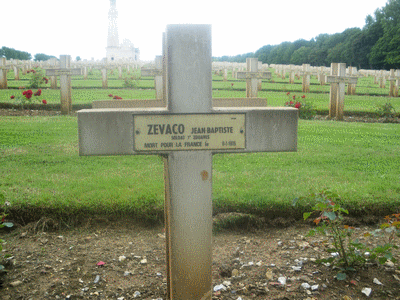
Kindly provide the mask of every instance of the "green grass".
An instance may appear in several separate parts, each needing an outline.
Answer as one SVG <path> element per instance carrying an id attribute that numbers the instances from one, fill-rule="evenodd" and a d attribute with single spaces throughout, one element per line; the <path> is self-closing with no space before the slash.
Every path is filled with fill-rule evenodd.
<path id="1" fill-rule="evenodd" d="M 96 100 L 107 100 L 111 99 L 108 94 L 117 95 L 125 99 L 155 99 L 155 89 L 122 89 L 73 89 L 72 94 L 73 104 L 90 104 Z M 345 96 L 345 111 L 360 112 L 375 112 L 378 105 L 384 105 L 389 99 L 397 112 L 400 112 L 400 98 L 378 97 L 359 95 L 354 96 Z M 329 93 L 324 94 L 308 93 L 299 93 L 291 91 L 290 98 L 295 94 L 297 99 L 301 99 L 300 96 L 305 94 L 305 100 L 311 103 L 315 109 L 322 111 L 327 111 L 329 102 Z M 289 99 L 285 92 L 270 92 L 260 91 L 257 97 L 267 98 L 269 106 L 283 106 Z M 37 98 L 33 97 L 33 103 L 39 103 L 43 99 L 47 100 L 48 104 L 60 104 L 60 90 L 43 89 L 41 96 Z M 213 98 L 231 98 L 246 97 L 246 92 L 234 89 L 224 90 L 213 89 Z M 0 90 L 0 102 L 9 103 L 17 103 L 14 101 L 10 100 L 11 95 L 22 97 L 22 90 Z"/>
<path id="2" fill-rule="evenodd" d="M 110 94 L 119 96 L 125 99 L 155 99 L 155 90 L 147 89 L 126 89 L 123 88 L 119 89 L 72 89 L 72 101 L 73 105 L 78 104 L 91 104 L 95 100 L 108 100 L 113 99 L 108 96 Z M 40 103 L 41 99 L 46 99 L 49 104 L 60 104 L 60 90 L 43 89 L 40 97 L 33 96 L 32 103 Z M 22 98 L 22 90 L 0 90 L 0 102 L 9 103 L 16 103 L 16 101 L 10 100 L 11 95 L 18 96 Z M 33 89 L 34 93 L 37 89 Z"/>
<path id="3" fill-rule="evenodd" d="M 298 153 L 264 153 L 215 155 L 213 161 L 213 192 L 214 212 L 236 211 L 243 213 L 252 213 L 263 216 L 283 216 L 301 212 L 290 207 L 294 197 L 307 195 L 311 191 L 319 191 L 328 187 L 342 196 L 343 205 L 355 213 L 367 212 L 376 214 L 399 211 L 400 203 L 400 131 L 398 124 L 372 124 L 314 121 L 300 121 L 298 135 Z M 0 191 L 17 211 L 35 215 L 42 211 L 55 211 L 59 214 L 96 213 L 122 213 L 134 215 L 143 220 L 162 219 L 164 190 L 162 159 L 154 156 L 78 157 L 77 119 L 70 116 L 53 117 L 1 117 L 0 122 Z"/>
<path id="4" fill-rule="evenodd" d="M 351 210 L 353 214 L 379 214 L 400 211 L 400 129 L 398 124 L 374 124 L 310 121 L 300 121 L 298 135 L 298 153 L 264 153 L 215 155 L 213 161 L 213 196 L 214 212 L 229 212 L 252 213 L 263 216 L 283 216 L 300 213 L 302 208 L 296 210 L 290 205 L 294 198 L 327 188 L 339 193 L 342 197 L 343 205 Z M 163 179 L 163 161 L 157 156 L 78 157 L 77 119 L 70 116 L 52 117 L 0 117 L 0 190 L 13 205 L 15 211 L 33 219 L 42 213 L 65 215 L 96 213 L 113 213 L 134 215 L 142 220 L 160 219 L 163 215 L 164 184 Z M 99 70 L 93 70 L 86 81 L 82 76 L 73 77 L 72 100 L 75 105 L 86 105 L 95 100 L 109 100 L 108 94 L 120 96 L 124 99 L 155 99 L 153 78 L 140 78 L 137 89 L 123 88 L 123 80 L 119 80 L 117 71 L 109 75 L 109 89 L 101 89 L 101 75 Z M 273 74 L 272 81 L 265 79 L 258 97 L 267 98 L 268 106 L 282 106 L 295 95 L 298 101 L 301 95 L 319 111 L 328 112 L 329 94 L 329 85 L 320 86 L 316 78 L 312 77 L 311 93 L 301 93 L 301 79 L 290 85 L 288 77 L 282 79 Z M 400 113 L 400 98 L 387 98 L 389 88 L 380 89 L 371 77 L 359 79 L 356 96 L 345 96 L 345 110 L 362 114 L 375 112 L 377 107 L 390 100 L 396 111 Z M 246 83 L 230 77 L 224 82 L 222 76 L 213 75 L 213 98 L 234 98 L 246 96 Z M 13 103 L 9 96 L 22 96 L 22 90 L 14 89 L 29 84 L 29 75 L 21 76 L 21 80 L 15 81 L 11 70 L 8 75 L 10 89 L 0 91 L 0 103 Z M 60 90 L 50 90 L 50 83 L 42 87 L 42 93 L 37 102 L 46 99 L 49 105 L 60 104 Z M 135 76 L 140 76 L 139 70 L 134 71 Z M 123 78 L 132 75 L 124 72 Z"/>

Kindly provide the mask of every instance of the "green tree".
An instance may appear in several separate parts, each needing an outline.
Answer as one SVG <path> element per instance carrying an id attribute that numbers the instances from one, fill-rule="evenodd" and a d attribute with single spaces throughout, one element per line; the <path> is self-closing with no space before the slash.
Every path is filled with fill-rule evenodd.
<path id="1" fill-rule="evenodd" d="M 399 49 L 400 31 L 400 0 L 389 0 L 385 7 L 375 12 L 375 19 L 369 18 L 369 27 L 376 30 L 379 29 L 379 35 L 374 32 L 377 39 L 374 45 L 371 49 L 370 56 L 369 55 L 370 64 L 375 68 L 383 69 L 396 68 L 399 66 L 400 48 Z"/>
<path id="2" fill-rule="evenodd" d="M 34 61 L 46 61 L 52 58 L 56 58 L 55 56 L 51 56 L 41 53 L 37 53 L 36 55 L 35 53 Z"/>
<path id="3" fill-rule="evenodd" d="M 290 62 L 292 64 L 301 65 L 307 63 L 309 63 L 310 59 L 309 59 L 311 51 L 311 48 L 309 47 L 303 46 L 301 47 L 295 51 L 293 53 L 291 57 Z"/>
<path id="4" fill-rule="evenodd" d="M 265 45 L 267 46 L 264 46 L 255 52 L 255 57 L 257 57 L 259 61 L 260 61 L 263 63 L 269 63 L 269 62 L 268 58 L 270 53 L 274 47 L 275 46 L 269 45 Z"/>
<path id="5" fill-rule="evenodd" d="M 3 46 L 0 50 L 0 57 L 4 57 L 7 59 L 13 59 L 26 60 L 30 60 L 32 57 L 30 53 L 13 49 L 14 48 L 10 48 Z"/>
<path id="6" fill-rule="evenodd" d="M 400 67 L 400 24 L 398 24 L 396 28 L 393 31 L 393 35 L 388 45 L 388 51 L 385 59 L 385 63 L 391 68 L 399 69 Z"/>
<path id="7" fill-rule="evenodd" d="M 328 50 L 327 62 L 331 62 L 329 63 L 336 62 L 344 62 L 342 56 L 342 55 L 344 51 L 344 44 L 342 43 L 337 43 L 333 48 Z"/>

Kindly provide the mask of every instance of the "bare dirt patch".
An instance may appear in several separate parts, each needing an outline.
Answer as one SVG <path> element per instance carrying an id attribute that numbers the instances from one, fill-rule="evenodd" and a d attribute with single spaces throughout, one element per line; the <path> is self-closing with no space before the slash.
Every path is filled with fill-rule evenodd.
<path id="1" fill-rule="evenodd" d="M 125 221 L 113 222 L 101 221 L 67 230 L 43 231 L 42 224 L 32 223 L 8 233 L 0 233 L 6 242 L 4 254 L 12 256 L 5 261 L 7 272 L 1 277 L 3 281 L 0 291 L 1 299 L 7 300 L 14 299 L 166 299 L 166 268 L 164 231 L 162 227 L 148 228 Z M 213 256 L 212 277 L 213 299 L 386 299 L 400 299 L 400 270 L 393 266 L 384 266 L 372 263 L 351 273 L 345 281 L 339 281 L 334 278 L 338 271 L 326 266 L 313 263 L 312 259 L 330 256 L 326 251 L 330 239 L 318 237 L 305 237 L 310 227 L 301 222 L 286 228 L 270 227 L 255 231 L 223 230 L 213 235 Z M 371 245 L 382 244 L 387 242 L 381 238 L 364 238 L 363 233 L 377 227 L 361 226 L 355 230 L 361 240 Z M 363 288 L 372 288 L 370 297 L 365 296 L 362 292 Z M 395 258 L 399 258 L 399 250 L 394 250 Z M 381 285 L 374 283 L 374 278 L 378 279 Z M 105 263 L 99 267 L 99 262 Z"/>
<path id="2" fill-rule="evenodd" d="M 61 111 L 51 110 L 35 110 L 27 109 L 23 110 L 19 109 L 0 109 L 0 116 L 56 116 L 61 115 Z"/>

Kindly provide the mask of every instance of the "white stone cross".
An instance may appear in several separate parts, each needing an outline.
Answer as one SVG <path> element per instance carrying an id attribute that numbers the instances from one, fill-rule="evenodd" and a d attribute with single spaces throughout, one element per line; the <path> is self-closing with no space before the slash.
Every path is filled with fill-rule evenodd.
<path id="1" fill-rule="evenodd" d="M 103 89 L 107 89 L 108 87 L 108 75 L 107 73 L 108 69 L 113 69 L 104 64 L 100 69 L 101 70 L 102 78 L 102 87 Z"/>
<path id="2" fill-rule="evenodd" d="M 358 82 L 352 83 L 349 82 L 348 87 L 347 95 L 356 95 L 356 83 Z M 357 77 L 357 67 L 348 66 L 348 73 L 349 77 Z"/>
<path id="3" fill-rule="evenodd" d="M 378 71 L 379 84 L 380 88 L 385 88 L 386 86 L 386 77 L 388 72 L 384 70 L 379 70 L 381 71 Z"/>
<path id="4" fill-rule="evenodd" d="M 322 66 L 318 68 L 317 71 L 318 78 L 320 82 L 320 85 L 325 85 L 326 79 L 326 73 L 325 69 L 327 69 L 323 66 Z"/>
<path id="5" fill-rule="evenodd" d="M 20 73 L 19 65 L 18 67 L 19 60 L 14 60 L 13 63 L 12 67 L 14 72 L 14 80 L 20 80 L 19 71 Z"/>
<path id="6" fill-rule="evenodd" d="M 114 70 L 116 65 L 108 64 L 106 59 L 104 59 L 102 63 L 99 65 L 93 68 L 94 69 L 99 69 L 101 73 L 102 77 L 102 87 L 103 89 L 107 89 L 108 87 L 108 73 L 107 75 L 108 70 Z"/>
<path id="7" fill-rule="evenodd" d="M 398 70 L 390 69 L 390 75 L 388 79 L 388 80 L 390 83 L 389 93 L 389 97 L 398 97 L 399 84 L 400 78 L 400 70 Z"/>
<path id="8" fill-rule="evenodd" d="M 71 76 L 77 75 L 81 75 L 81 69 L 74 69 L 70 67 L 71 59 L 71 55 L 60 55 L 60 69 L 46 69 L 46 76 L 60 76 L 60 82 L 61 104 L 61 114 L 69 114 L 72 110 L 72 93 Z"/>
<path id="9" fill-rule="evenodd" d="M 162 74 L 163 76 L 162 63 L 162 56 L 156 56 L 155 61 L 155 68 L 148 69 L 142 68 L 141 71 L 141 76 L 146 77 L 154 77 L 155 88 L 156 92 L 156 99 L 164 99 L 163 92 L 163 81 Z"/>
<path id="10" fill-rule="evenodd" d="M 50 76 L 50 88 L 53 89 L 57 89 L 57 76 Z M 57 67 L 58 62 L 56 58 L 52 58 L 48 60 L 48 64 L 49 64 L 51 69 Z"/>
<path id="11" fill-rule="evenodd" d="M 236 73 L 238 79 L 246 79 L 246 97 L 257 97 L 258 89 L 258 80 L 263 79 L 270 79 L 271 77 L 271 73 L 267 71 L 258 71 L 258 59 L 256 58 L 248 58 L 246 59 L 247 67 L 247 71 L 245 72 L 237 72 L 237 75 Z"/>
<path id="12" fill-rule="evenodd" d="M 357 77 L 346 77 L 346 63 L 331 63 L 331 75 L 327 75 L 327 82 L 331 83 L 330 92 L 329 119 L 333 119 L 334 118 L 338 120 L 343 120 L 344 110 L 345 85 L 346 82 L 350 84 L 357 84 Z"/>
<path id="13" fill-rule="evenodd" d="M 164 40 L 164 55 L 163 64 L 167 108 L 94 109 L 78 111 L 79 155 L 161 155 L 164 159 L 165 181 L 165 209 L 167 272 L 167 299 L 211 300 L 212 295 L 212 156 L 216 153 L 234 153 L 296 151 L 298 114 L 297 109 L 288 107 L 248 108 L 212 108 L 211 37 L 211 25 L 168 25 Z"/>
<path id="14" fill-rule="evenodd" d="M 311 75 L 310 64 L 303 64 L 302 67 L 302 71 L 300 71 L 300 73 L 302 76 L 302 92 L 305 93 L 309 93 L 310 91 L 310 77 Z"/>
<path id="15" fill-rule="evenodd" d="M 6 63 L 6 58 L 0 58 L 0 89 L 7 89 L 7 72 L 10 68 L 11 70 L 11 66 L 7 66 Z"/>
<path id="16" fill-rule="evenodd" d="M 291 66 L 290 64 L 288 69 L 289 73 L 289 84 L 294 84 L 295 78 L 295 67 L 292 63 Z"/>

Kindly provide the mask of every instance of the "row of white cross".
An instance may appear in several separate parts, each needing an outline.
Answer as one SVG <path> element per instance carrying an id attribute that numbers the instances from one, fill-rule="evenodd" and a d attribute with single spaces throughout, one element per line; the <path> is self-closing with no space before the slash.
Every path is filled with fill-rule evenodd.
<path id="1" fill-rule="evenodd" d="M 343 120 L 344 106 L 345 84 L 348 83 L 348 95 L 355 95 L 357 77 L 352 76 L 352 68 L 350 68 L 350 76 L 346 76 L 346 66 L 342 63 L 333 63 L 331 66 L 331 75 L 326 76 L 322 74 L 322 70 L 319 74 L 320 78 L 324 78 L 331 86 L 329 112 L 329 117 Z M 71 68 L 71 57 L 63 54 L 60 58 L 60 69 L 46 69 L 46 75 L 51 77 L 51 87 L 56 88 L 57 82 L 56 76 L 60 76 L 61 106 L 61 110 L 62 114 L 68 114 L 72 111 L 71 86 L 71 76 L 83 74 L 81 69 Z M 261 79 L 271 79 L 271 73 L 266 71 L 258 71 L 258 62 L 256 58 L 249 58 L 247 61 L 247 72 L 236 72 L 237 79 L 246 79 L 246 98 L 256 98 L 260 85 Z M 161 61 L 161 57 L 157 57 L 155 63 L 157 68 L 153 69 L 142 69 L 142 76 L 155 76 L 156 99 L 163 99 L 163 87 Z M 398 92 L 400 77 L 400 70 L 391 70 L 389 79 L 390 83 L 389 97 L 398 97 Z M 305 93 L 310 92 L 310 76 L 315 73 L 311 72 L 310 65 L 305 64 L 300 72 L 303 78 L 302 91 Z M 5 65 L 5 58 L 0 59 L 0 88 L 7 88 L 7 72 L 11 67 Z M 99 67 L 102 73 L 102 87 L 107 89 L 107 71 L 109 67 L 105 65 Z M 140 101 L 135 104 L 131 100 L 130 104 L 125 103 L 125 107 L 131 105 L 147 104 Z M 87 78 L 87 66 L 83 70 Z M 119 72 L 122 73 L 122 67 L 119 67 Z M 294 73 L 292 69 L 290 79 Z M 156 104 L 153 101 L 151 105 Z M 264 101 L 265 106 L 267 101 Z"/>

